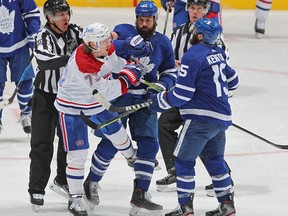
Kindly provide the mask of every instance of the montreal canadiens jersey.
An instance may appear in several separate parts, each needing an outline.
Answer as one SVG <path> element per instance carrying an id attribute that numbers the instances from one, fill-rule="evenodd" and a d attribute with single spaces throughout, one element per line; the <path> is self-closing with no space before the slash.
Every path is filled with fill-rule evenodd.
<path id="1" fill-rule="evenodd" d="M 1 0 L 0 3 L 0 56 L 3 57 L 11 56 L 15 54 L 21 53 L 23 49 L 28 49 L 28 44 L 27 35 L 32 35 L 37 33 L 40 29 L 40 13 L 34 1 L 30 0 Z"/>
<path id="2" fill-rule="evenodd" d="M 137 59 L 143 72 L 143 78 L 150 82 L 155 82 L 159 80 L 167 83 L 170 88 L 174 86 L 177 76 L 177 71 L 175 68 L 175 62 L 173 50 L 171 43 L 168 37 L 156 31 L 153 36 L 149 40 L 144 42 L 149 44 L 151 52 L 149 56 Z M 139 34 L 134 26 L 129 24 L 120 24 L 115 27 L 113 31 L 118 34 L 118 39 L 113 42 L 114 43 L 117 55 L 118 55 L 126 59 L 132 58 L 123 49 L 123 44 L 126 38 L 131 37 L 131 38 Z M 134 86 L 130 87 L 129 92 L 133 91 L 133 89 L 145 89 L 148 87 L 143 84 L 138 85 L 140 86 Z"/>
<path id="3" fill-rule="evenodd" d="M 176 83 L 175 88 L 167 94 L 167 98 L 170 105 L 179 107 L 179 109 L 183 119 L 195 119 L 212 122 L 219 124 L 228 126 L 231 125 L 232 121 L 231 109 L 228 100 L 228 90 L 235 90 L 238 86 L 238 76 L 235 70 L 230 67 L 226 62 L 225 52 L 219 47 L 202 44 L 197 44 L 192 46 L 182 58 L 180 68 L 178 72 L 178 77 Z"/>
<path id="4" fill-rule="evenodd" d="M 83 48 L 84 44 L 82 44 L 75 51 L 70 58 L 62 76 L 58 83 L 58 93 L 54 104 L 57 110 L 64 113 L 74 115 L 80 115 L 81 110 L 87 115 L 91 115 L 96 114 L 104 110 L 103 106 L 94 98 L 92 94 L 93 90 L 97 89 L 103 96 L 109 100 L 112 100 L 122 95 L 121 83 L 119 79 L 110 79 L 112 73 L 117 73 L 126 65 L 126 61 L 115 54 L 115 50 L 113 44 L 111 46 L 107 57 L 101 58 L 96 58 L 91 54 L 83 54 Z"/>

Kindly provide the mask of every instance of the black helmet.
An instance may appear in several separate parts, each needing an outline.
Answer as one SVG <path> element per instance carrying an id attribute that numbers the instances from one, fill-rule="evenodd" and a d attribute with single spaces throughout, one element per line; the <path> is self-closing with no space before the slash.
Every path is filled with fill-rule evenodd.
<path id="1" fill-rule="evenodd" d="M 48 0 L 44 3 L 43 10 L 44 14 L 47 19 L 47 15 L 51 15 L 54 16 L 56 12 L 61 11 L 69 11 L 70 14 L 70 7 L 68 3 L 64 0 Z"/>
<path id="2" fill-rule="evenodd" d="M 198 5 L 202 5 L 203 7 L 208 8 L 210 4 L 210 0 L 187 0 L 187 6 L 190 4 Z"/>

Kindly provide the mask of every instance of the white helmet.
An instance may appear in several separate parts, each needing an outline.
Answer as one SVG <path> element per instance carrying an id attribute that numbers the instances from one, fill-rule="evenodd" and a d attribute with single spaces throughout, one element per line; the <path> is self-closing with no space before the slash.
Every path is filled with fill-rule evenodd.
<path id="1" fill-rule="evenodd" d="M 108 28 L 108 27 L 103 24 L 99 23 L 94 23 L 89 25 L 84 29 L 83 34 L 83 39 L 86 45 L 90 47 L 89 42 L 93 42 L 95 43 L 97 48 L 101 47 L 100 46 L 100 42 L 106 39 L 111 37 L 111 33 Z"/>

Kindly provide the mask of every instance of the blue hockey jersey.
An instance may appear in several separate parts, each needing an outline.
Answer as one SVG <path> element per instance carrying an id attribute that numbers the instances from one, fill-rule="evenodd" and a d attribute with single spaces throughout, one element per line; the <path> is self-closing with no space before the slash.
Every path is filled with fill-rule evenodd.
<path id="1" fill-rule="evenodd" d="M 18 53 L 21 53 L 23 49 L 28 49 L 28 43 L 27 36 L 30 35 L 30 36 L 38 32 L 40 28 L 40 13 L 34 1 L 35 0 L 1 0 L 0 3 L 0 57 L 6 57 L 11 56 Z"/>
<path id="2" fill-rule="evenodd" d="M 137 59 L 143 71 L 144 79 L 150 82 L 155 82 L 158 80 L 162 81 L 168 84 L 169 88 L 174 87 L 175 83 L 177 75 L 176 76 L 175 62 L 173 50 L 171 43 L 168 37 L 156 31 L 153 36 L 146 42 L 150 44 L 151 51 L 149 56 Z M 118 39 L 113 42 L 116 50 L 116 54 L 120 56 L 125 59 L 129 59 L 132 57 L 127 54 L 123 49 L 123 44 L 126 38 L 131 37 L 138 35 L 138 33 L 134 25 L 127 24 L 120 24 L 115 27 L 113 31 L 118 34 Z M 131 87 L 131 89 L 145 89 L 148 87 L 141 83 L 138 87 Z"/>
<path id="3" fill-rule="evenodd" d="M 219 124 L 228 126 L 232 124 L 231 109 L 228 100 L 228 90 L 233 90 L 237 88 L 239 80 L 236 71 L 227 64 L 225 52 L 219 47 L 202 44 L 197 44 L 192 46 L 182 58 L 180 68 L 178 72 L 178 77 L 176 83 L 175 88 L 167 94 L 167 99 L 170 105 L 179 107 L 183 119 L 195 119 L 212 122 Z"/>

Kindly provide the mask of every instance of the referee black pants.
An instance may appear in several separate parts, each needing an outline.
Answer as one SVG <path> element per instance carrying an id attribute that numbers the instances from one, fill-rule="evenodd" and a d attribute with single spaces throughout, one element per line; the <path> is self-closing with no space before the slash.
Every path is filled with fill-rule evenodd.
<path id="1" fill-rule="evenodd" d="M 31 142 L 30 140 L 31 150 L 29 156 L 31 160 L 30 164 L 29 183 L 29 187 L 28 191 L 30 194 L 37 193 L 41 194 L 45 194 L 45 189 L 49 180 L 51 169 L 50 167 L 53 155 L 53 151 L 54 147 L 53 144 L 56 130 L 59 138 L 57 152 L 57 181 L 61 184 L 67 184 L 66 175 L 66 153 L 64 150 L 63 140 L 58 120 L 58 113 L 54 105 L 56 95 L 49 94 L 45 92 L 35 88 L 32 99 L 32 104 L 31 133 Z"/>

